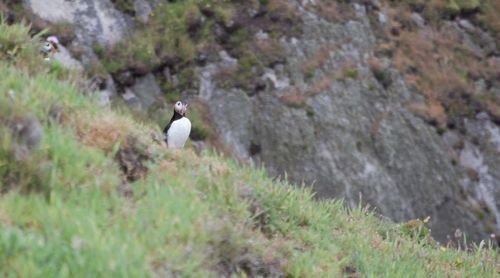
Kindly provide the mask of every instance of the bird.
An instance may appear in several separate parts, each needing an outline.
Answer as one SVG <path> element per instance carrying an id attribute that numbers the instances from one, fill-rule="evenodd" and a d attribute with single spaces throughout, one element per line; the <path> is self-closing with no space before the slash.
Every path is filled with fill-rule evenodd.
<path id="1" fill-rule="evenodd" d="M 42 47 L 42 52 L 46 55 L 45 60 L 50 60 L 49 54 L 50 55 L 54 55 L 59 49 L 58 44 L 59 46 L 59 40 L 54 36 L 49 36 L 46 40 Z"/>
<path id="2" fill-rule="evenodd" d="M 164 128 L 163 133 L 165 137 L 165 141 L 169 149 L 170 148 L 183 148 L 190 134 L 191 128 L 191 123 L 189 119 L 185 116 L 187 110 L 188 104 L 186 104 L 181 101 L 177 101 L 174 105 L 174 110 L 173 115 L 168 125 Z"/>

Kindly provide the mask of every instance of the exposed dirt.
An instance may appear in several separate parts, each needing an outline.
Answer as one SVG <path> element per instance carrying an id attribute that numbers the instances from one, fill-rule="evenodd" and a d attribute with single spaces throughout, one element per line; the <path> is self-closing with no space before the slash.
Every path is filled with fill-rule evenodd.
<path id="1" fill-rule="evenodd" d="M 146 176 L 148 171 L 147 167 L 145 166 L 145 162 L 151 159 L 151 154 L 147 151 L 146 147 L 141 145 L 135 137 L 129 136 L 126 141 L 126 142 L 118 151 L 115 156 L 115 159 L 118 163 L 127 181 L 132 182 L 142 178 Z"/>
<path id="2" fill-rule="evenodd" d="M 278 260 L 270 262 L 266 262 L 260 257 L 256 255 L 247 252 L 243 252 L 243 253 L 235 257 L 225 257 L 222 261 L 215 265 L 213 269 L 216 273 L 222 277 L 233 277 L 234 274 L 241 273 L 245 273 L 246 276 L 251 277 L 284 277 L 286 276 L 282 269 L 282 263 Z"/>
<path id="3" fill-rule="evenodd" d="M 268 222 L 268 216 L 266 212 L 259 203 L 252 190 L 250 186 L 244 186 L 239 190 L 239 194 L 240 198 L 241 198 L 249 203 L 249 207 L 248 209 L 252 215 L 252 217 L 254 220 L 254 224 L 255 228 L 261 231 L 265 235 L 269 237 L 271 232 L 267 226 Z"/>

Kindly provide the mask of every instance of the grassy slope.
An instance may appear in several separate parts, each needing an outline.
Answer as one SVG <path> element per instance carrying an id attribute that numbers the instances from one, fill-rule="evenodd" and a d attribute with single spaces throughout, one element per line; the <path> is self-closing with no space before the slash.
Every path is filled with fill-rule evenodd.
<path id="1" fill-rule="evenodd" d="M 136 123 L 127 113 L 97 108 L 91 98 L 83 96 L 76 86 L 76 75 L 62 71 L 56 64 L 44 63 L 36 52 L 38 41 L 27 36 L 27 27 L 0 25 L 0 187 L 3 192 L 0 196 L 0 277 L 134 277 L 179 275 L 193 277 L 226 275 L 249 276 L 283 273 L 291 277 L 379 276 L 398 277 L 458 276 L 469 277 L 493 277 L 499 274 L 498 253 L 482 246 L 470 252 L 439 247 L 426 237 L 420 221 L 414 227 L 397 225 L 380 220 L 365 209 L 346 210 L 340 201 L 313 201 L 311 192 L 269 179 L 262 170 L 249 166 L 242 166 L 213 154 L 196 155 L 188 149 L 180 152 L 172 152 L 153 142 L 150 134 L 159 132 L 158 127 Z M 42 124 L 44 135 L 40 146 L 26 158 L 17 161 L 13 156 L 14 140 L 10 126 L 18 120 L 35 118 Z M 147 154 L 149 160 L 141 161 L 148 169 L 147 176 L 127 185 L 123 183 L 122 171 L 114 157 L 117 152 L 130 149 L 131 145 Z M 57 106 L 63 115 L 56 121 L 47 115 Z M 9 91 L 14 93 L 14 99 L 8 96 Z M 140 143 L 130 143 L 134 137 Z"/>

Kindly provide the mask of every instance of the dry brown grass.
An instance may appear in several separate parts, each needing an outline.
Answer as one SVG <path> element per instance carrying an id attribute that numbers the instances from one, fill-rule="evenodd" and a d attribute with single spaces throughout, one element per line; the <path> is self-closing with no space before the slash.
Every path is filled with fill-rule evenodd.
<path id="1" fill-rule="evenodd" d="M 439 26 L 443 21 L 457 17 L 465 18 L 480 26 L 487 31 L 491 32 L 495 36 L 497 43 L 500 43 L 500 1 L 496 0 L 462 1 L 440 0 L 406 0 L 402 1 L 391 1 L 391 4 L 398 14 L 403 14 L 411 12 L 419 12 L 426 20 L 426 21 L 434 26 Z"/>
<path id="2" fill-rule="evenodd" d="M 475 91 L 474 81 L 481 79 L 495 83 L 500 77 L 500 67 L 496 66 L 493 60 L 483 57 L 468 47 L 459 34 L 453 28 L 447 28 L 442 23 L 447 16 L 442 14 L 448 7 L 446 1 L 440 0 L 425 1 L 415 0 L 415 1 L 400 3 L 393 3 L 393 7 L 389 11 L 389 22 L 386 36 L 391 40 L 390 52 L 393 56 L 393 64 L 404 76 L 407 82 L 425 96 L 426 100 L 424 104 L 414 104 L 410 105 L 411 110 L 428 120 L 443 125 L 447 119 L 465 116 L 472 116 L 477 110 L 485 110 L 495 117 L 495 100 L 477 97 L 485 92 Z M 427 21 L 428 25 L 422 28 L 414 28 L 414 24 L 409 17 L 410 11 L 421 11 Z M 498 14 L 498 11 L 488 12 L 481 10 L 479 14 Z M 480 5 L 489 5 L 489 0 Z M 473 14 L 472 21 L 477 20 Z M 495 18 L 495 23 L 500 21 Z M 392 31 L 397 28 L 397 32 Z"/>
<path id="3" fill-rule="evenodd" d="M 91 118 L 82 115 L 78 116 L 74 119 L 74 125 L 79 139 L 84 145 L 101 149 L 109 153 L 117 143 L 124 143 L 129 135 L 133 133 L 132 128 L 135 123 L 131 120 L 123 117 L 119 117 L 111 112 L 99 112 L 99 113 Z"/>
<path id="4" fill-rule="evenodd" d="M 308 75 L 315 69 L 322 66 L 328 59 L 331 52 L 338 48 L 338 44 L 327 44 L 322 46 L 315 52 L 309 57 L 307 59 L 301 67 L 302 72 L 307 75 Z"/>
<path id="5" fill-rule="evenodd" d="M 483 2 L 484 7 L 481 9 L 482 13 L 478 15 L 478 20 L 480 24 L 488 29 L 492 32 L 496 39 L 497 46 L 500 46 L 500 1 L 496 0 L 488 0 Z"/>
<path id="6" fill-rule="evenodd" d="M 158 162 L 159 168 L 162 173 L 167 173 L 174 176 L 177 176 L 177 165 L 175 161 L 171 160 L 162 160 Z"/>
<path id="7" fill-rule="evenodd" d="M 293 88 L 283 94 L 280 98 L 281 101 L 288 105 L 292 107 L 303 107 L 307 98 L 317 95 L 330 89 L 334 83 L 339 80 L 344 80 L 348 74 L 354 70 L 355 74 L 357 75 L 356 67 L 354 63 L 350 61 L 346 61 L 334 69 L 328 72 L 322 77 L 318 79 L 313 81 L 306 89 L 302 91 L 296 88 Z M 326 50 L 320 50 L 314 56 L 317 57 L 323 56 Z M 314 61 L 320 61 L 320 59 L 314 59 Z"/>
<path id="8" fill-rule="evenodd" d="M 286 20 L 292 21 L 298 18 L 298 12 L 296 9 L 289 1 L 285 0 L 269 0 L 267 7 L 267 8 L 273 19 L 283 20 L 288 21 Z"/>
<path id="9" fill-rule="evenodd" d="M 312 5 L 312 4 L 308 6 L 309 9 L 313 9 L 317 12 L 319 16 L 330 22 L 343 22 L 350 19 L 354 18 L 354 12 L 350 3 L 339 2 L 330 0 L 319 0 L 316 5 Z"/>
<path id="10" fill-rule="evenodd" d="M 215 75 L 215 79 L 218 80 L 224 79 L 226 77 L 230 77 L 237 74 L 238 69 L 238 65 L 236 63 L 235 65 L 231 65 L 225 66 L 219 68 Z"/>
<path id="11" fill-rule="evenodd" d="M 417 86 L 426 97 L 435 98 L 441 94 L 450 90 L 449 85 L 456 83 L 448 81 L 457 81 L 461 83 L 460 79 L 450 63 L 450 54 L 447 44 L 441 45 L 433 39 L 438 36 L 432 32 L 426 33 L 403 32 L 398 41 L 400 45 L 395 54 L 394 60 L 394 65 L 405 73 L 412 85 Z"/>
<path id="12" fill-rule="evenodd" d="M 333 85 L 335 81 L 343 79 L 346 69 L 350 69 L 353 68 L 352 63 L 345 63 L 339 67 L 329 72 L 322 77 L 315 81 L 310 84 L 306 89 L 302 91 L 296 88 L 293 88 L 283 94 L 280 98 L 281 101 L 288 105 L 292 107 L 303 107 L 308 97 L 314 96 L 328 90 Z"/>
<path id="13" fill-rule="evenodd" d="M 377 57 L 371 56 L 367 61 L 369 67 L 373 70 L 381 70 L 385 67 L 384 66 L 380 60 Z"/>
<path id="14" fill-rule="evenodd" d="M 306 99 L 306 95 L 297 89 L 293 88 L 295 89 L 290 90 L 280 97 L 280 100 L 287 105 L 293 107 L 300 108 L 298 107 L 303 107 L 305 104 Z"/>
<path id="15" fill-rule="evenodd" d="M 342 76 L 343 70 L 346 68 L 342 68 L 339 70 L 333 70 L 317 81 L 313 83 L 307 88 L 306 93 L 308 97 L 316 95 L 330 88 L 336 80 L 340 79 Z"/>
<path id="16" fill-rule="evenodd" d="M 403 73 L 408 83 L 413 86 L 427 98 L 426 107 L 411 108 L 419 114 L 426 114 L 425 118 L 431 118 L 442 125 L 446 120 L 445 112 L 443 107 L 453 106 L 447 102 L 454 98 L 449 96 L 460 94 L 471 94 L 471 88 L 467 81 L 467 75 L 458 71 L 467 69 L 473 74 L 477 74 L 480 69 L 476 62 L 476 58 L 462 49 L 459 54 L 455 47 L 459 44 L 459 39 L 452 34 L 430 29 L 424 31 L 416 32 L 402 32 L 400 36 L 396 40 L 398 44 L 393 60 L 393 64 Z M 461 55 L 462 59 L 456 57 Z"/>
<path id="17" fill-rule="evenodd" d="M 200 159 L 193 150 L 188 148 L 182 149 L 168 149 L 165 144 L 160 150 L 163 153 L 167 154 L 157 161 L 156 162 L 159 166 L 159 172 L 168 173 L 174 176 L 177 176 L 178 170 L 178 162 L 184 159 L 192 162 L 194 167 L 198 167 L 199 166 L 204 165 L 204 161 L 200 160 Z"/>
<path id="18" fill-rule="evenodd" d="M 218 70 L 214 75 L 214 80 L 224 87 L 235 87 L 242 86 L 249 82 L 246 75 L 242 74 L 240 68 L 237 63 L 236 65 L 229 65 L 221 67 Z"/>
<path id="19" fill-rule="evenodd" d="M 496 118 L 500 118 L 500 102 L 499 100 L 493 101 L 495 100 L 486 100 L 485 102 L 486 110 L 492 115 Z"/>
<path id="20" fill-rule="evenodd" d="M 284 60 L 286 55 L 283 48 L 279 42 L 279 41 L 271 39 L 264 40 L 256 40 L 253 45 L 255 49 L 257 56 L 267 64 L 272 64 L 279 61 Z"/>
<path id="21" fill-rule="evenodd" d="M 486 61 L 486 67 L 484 70 L 485 73 L 489 75 L 493 76 L 497 79 L 500 80 L 500 58 L 496 58 L 492 57 Z"/>
<path id="22" fill-rule="evenodd" d="M 447 120 L 447 115 L 443 106 L 439 102 L 430 100 L 425 103 L 413 103 L 408 105 L 408 109 L 414 113 L 420 116 L 426 120 L 430 122 L 434 122 L 440 125 L 444 125 Z"/>
<path id="23" fill-rule="evenodd" d="M 12 223 L 12 221 L 9 215 L 2 206 L 1 208 L 0 206 L 0 224 L 3 226 L 7 225 L 11 225 Z"/>
<path id="24" fill-rule="evenodd" d="M 312 56 L 308 58 L 302 66 L 301 68 L 303 73 L 307 73 L 319 67 L 324 64 L 332 50 L 333 49 L 329 46 L 324 46 L 320 47 Z"/>
<path id="25" fill-rule="evenodd" d="M 0 13 L 5 14 L 9 11 L 9 10 L 6 4 L 2 2 L 0 2 Z"/>
<path id="26" fill-rule="evenodd" d="M 267 39 L 263 40 L 256 40 L 254 44 L 257 50 L 264 53 L 271 55 L 273 54 L 275 55 L 279 55 L 281 50 L 281 49 L 276 41 L 275 41 Z"/>

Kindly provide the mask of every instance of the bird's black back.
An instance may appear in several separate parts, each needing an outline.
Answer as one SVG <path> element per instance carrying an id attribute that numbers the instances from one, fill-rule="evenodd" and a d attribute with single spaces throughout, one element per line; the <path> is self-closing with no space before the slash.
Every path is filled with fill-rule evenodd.
<path id="1" fill-rule="evenodd" d="M 173 122 L 176 120 L 183 118 L 183 116 L 176 111 L 174 111 L 174 113 L 170 121 L 164 129 L 163 132 L 166 137 L 167 135 L 167 133 Z"/>

